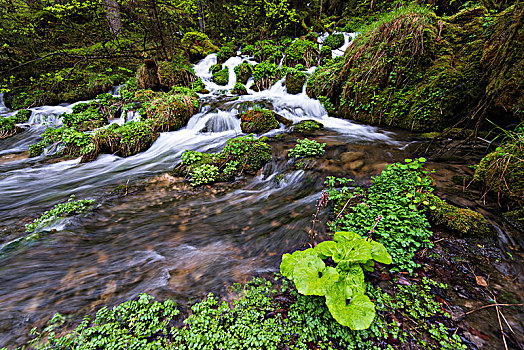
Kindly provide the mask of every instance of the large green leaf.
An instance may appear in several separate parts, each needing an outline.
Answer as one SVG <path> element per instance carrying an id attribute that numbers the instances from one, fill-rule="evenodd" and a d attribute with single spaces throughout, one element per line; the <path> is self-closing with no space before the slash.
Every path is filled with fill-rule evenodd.
<path id="1" fill-rule="evenodd" d="M 321 259 L 324 259 L 328 257 L 332 257 L 337 251 L 336 249 L 337 243 L 333 241 L 325 241 L 320 243 L 314 248 L 314 249 Z"/>
<path id="2" fill-rule="evenodd" d="M 324 262 L 314 253 L 308 253 L 306 254 L 302 254 L 295 265 L 293 272 L 293 280 L 299 293 L 306 295 L 316 295 L 323 296 L 326 292 L 339 278 L 339 274 L 335 268 L 331 267 L 326 267 Z"/>
<path id="3" fill-rule="evenodd" d="M 363 330 L 369 328 L 375 316 L 375 306 L 366 295 L 361 294 L 354 297 L 348 305 L 343 291 L 339 289 L 331 289 L 329 294 L 326 294 L 326 303 L 334 319 L 343 325 L 348 327 L 353 330 Z"/>
<path id="4" fill-rule="evenodd" d="M 381 244 L 375 241 L 370 241 L 371 247 L 371 251 L 372 259 L 385 264 L 390 264 L 392 263 L 392 259 L 391 255 L 387 252 L 386 248 Z"/>
<path id="5" fill-rule="evenodd" d="M 342 263 L 341 268 L 344 269 L 348 268 L 352 263 L 364 263 L 373 258 L 371 254 L 372 250 L 371 244 L 357 234 L 352 232 L 337 232 L 334 236 L 334 240 L 336 243 L 336 251 L 332 256 L 335 263 Z"/>
<path id="6" fill-rule="evenodd" d="M 300 254 L 296 254 L 302 251 L 297 251 L 292 254 L 293 255 L 285 253 L 282 257 L 282 261 L 280 267 L 280 271 L 282 275 L 292 280 L 293 278 L 293 271 L 298 260 Z"/>

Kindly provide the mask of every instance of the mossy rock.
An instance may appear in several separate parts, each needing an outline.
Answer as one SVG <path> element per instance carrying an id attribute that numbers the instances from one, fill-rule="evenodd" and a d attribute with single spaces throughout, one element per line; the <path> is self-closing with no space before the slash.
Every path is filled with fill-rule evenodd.
<path id="1" fill-rule="evenodd" d="M 343 46 L 345 41 L 344 36 L 344 35 L 340 33 L 338 34 L 332 34 L 330 35 L 324 40 L 323 45 L 326 45 L 333 49 L 337 49 Z"/>
<path id="2" fill-rule="evenodd" d="M 192 184 L 196 184 L 209 183 L 219 181 L 231 181 L 237 176 L 245 174 L 254 174 L 270 161 L 272 157 L 271 147 L 263 141 L 252 136 L 248 135 L 228 140 L 223 150 L 217 153 L 204 153 L 193 151 L 186 151 L 182 156 L 182 162 L 177 165 L 173 171 L 176 176 L 182 176 L 189 177 Z M 205 172 L 206 169 L 212 169 L 217 171 L 209 171 Z"/>
<path id="3" fill-rule="evenodd" d="M 286 75 L 285 83 L 286 87 L 288 93 L 293 94 L 298 94 L 302 92 L 304 84 L 306 83 L 307 77 L 305 73 L 295 69 L 293 70 L 289 70 L 287 74 Z"/>
<path id="4" fill-rule="evenodd" d="M 196 81 L 197 78 L 191 67 L 185 64 L 181 64 L 180 62 L 171 61 L 163 61 L 158 63 L 158 76 L 160 85 L 165 88 L 170 88 L 176 86 L 187 87 L 191 87 L 192 83 Z"/>
<path id="5" fill-rule="evenodd" d="M 429 193 L 423 195 L 423 203 L 426 214 L 430 222 L 436 225 L 442 226 L 449 230 L 462 236 L 472 236 L 487 237 L 494 234 L 493 228 L 482 214 L 469 209 L 459 208 L 449 204 L 445 201 L 434 195 Z"/>
<path id="6" fill-rule="evenodd" d="M 217 53 L 217 62 L 218 64 L 222 64 L 226 62 L 229 58 L 233 57 L 236 55 L 236 51 L 234 46 L 232 45 L 225 45 L 221 47 Z"/>
<path id="7" fill-rule="evenodd" d="M 508 16 L 504 17 L 513 39 L 508 41 L 501 30 L 497 38 L 490 34 L 491 21 L 503 21 L 497 17 L 488 17 L 485 7 L 470 8 L 448 18 L 439 18 L 430 11 L 413 5 L 408 8 L 392 11 L 365 28 L 348 49 L 342 61 L 332 60 L 317 69 L 308 82 L 306 91 L 310 97 L 326 96 L 343 117 L 373 124 L 390 125 L 417 131 L 441 131 L 469 118 L 480 118 L 487 113 L 494 115 L 497 120 L 509 120 L 508 113 L 496 108 L 495 99 L 507 101 L 507 106 L 512 106 L 512 112 L 515 116 L 523 109 L 518 107 L 522 90 L 520 60 L 512 53 L 521 52 L 519 44 L 522 31 L 521 20 L 522 11 L 515 6 L 508 9 Z M 518 72 L 506 69 L 502 71 L 494 67 L 517 67 Z M 488 52 L 486 48 L 491 41 L 498 48 Z M 492 75 L 500 78 L 497 83 L 493 83 Z M 379 57 L 389 57 L 385 61 Z"/>
<path id="8" fill-rule="evenodd" d="M 324 128 L 324 125 L 314 120 L 303 120 L 305 121 L 301 121 L 298 123 L 293 125 L 291 129 L 293 132 L 297 132 L 305 134 L 309 134 L 322 129 Z"/>
<path id="9" fill-rule="evenodd" d="M 27 123 L 32 114 L 32 111 L 27 109 L 22 109 L 17 112 L 14 117 L 17 124 L 18 123 Z"/>
<path id="10" fill-rule="evenodd" d="M 517 208 L 524 204 L 524 133 L 515 133 L 513 139 L 508 141 L 501 145 L 497 150 L 486 155 L 480 162 L 475 170 L 474 179 L 481 182 L 487 190 L 502 196 L 506 198 L 510 201 L 510 205 Z"/>
<path id="11" fill-rule="evenodd" d="M 247 95 L 248 93 L 246 87 L 241 83 L 237 82 L 234 86 L 234 87 L 231 92 L 232 94 L 241 95 Z"/>
<path id="12" fill-rule="evenodd" d="M 328 61 L 332 59 L 333 57 L 332 49 L 331 47 L 327 45 L 323 45 L 320 51 L 320 61 L 321 65 L 324 65 L 328 63 Z"/>
<path id="13" fill-rule="evenodd" d="M 224 86 L 228 84 L 229 80 L 229 71 L 228 66 L 224 68 L 219 70 L 215 69 L 212 72 L 212 77 L 214 82 L 219 85 L 223 85 Z"/>
<path id="14" fill-rule="evenodd" d="M 169 93 L 161 93 L 149 102 L 144 103 L 143 107 L 146 115 L 152 122 L 152 127 L 155 132 L 175 131 L 187 125 L 187 123 L 192 115 L 198 111 L 199 103 L 196 93 L 189 89 L 184 93 L 181 91 L 176 89 Z"/>
<path id="15" fill-rule="evenodd" d="M 218 51 L 220 49 L 216 46 L 215 46 L 206 34 L 199 32 L 189 32 L 184 34 L 181 42 L 182 46 L 185 50 L 191 62 L 195 62 L 196 61 L 204 58 L 210 54 Z"/>
<path id="16" fill-rule="evenodd" d="M 246 62 L 244 62 L 239 65 L 233 68 L 236 75 L 237 82 L 238 82 L 245 85 L 249 79 L 250 78 L 252 77 L 253 73 L 253 65 L 250 64 Z"/>
<path id="17" fill-rule="evenodd" d="M 64 126 L 69 128 L 73 128 L 78 131 L 84 131 L 93 130 L 102 126 L 107 125 L 108 121 L 107 117 L 101 114 L 96 104 L 91 104 L 81 103 L 74 106 L 72 113 L 66 113 L 62 115 L 62 119 Z"/>
<path id="18" fill-rule="evenodd" d="M 254 109 L 246 112 L 240 115 L 242 132 L 247 133 L 258 133 L 256 134 L 264 133 L 279 127 L 279 123 L 276 117 L 276 113 L 272 111 L 263 109 Z"/>

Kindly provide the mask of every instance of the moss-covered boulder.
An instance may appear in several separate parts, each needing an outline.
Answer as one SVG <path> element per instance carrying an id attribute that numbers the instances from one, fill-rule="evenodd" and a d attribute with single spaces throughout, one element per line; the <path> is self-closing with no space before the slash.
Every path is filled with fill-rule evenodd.
<path id="1" fill-rule="evenodd" d="M 245 85 L 249 79 L 250 78 L 252 77 L 253 73 L 253 65 L 250 64 L 246 62 L 244 62 L 239 65 L 233 68 L 236 75 L 237 82 L 239 82 Z"/>
<path id="2" fill-rule="evenodd" d="M 302 92 L 304 84 L 305 84 L 307 79 L 307 75 L 303 72 L 299 70 L 295 69 L 289 69 L 286 75 L 285 83 L 286 87 L 288 93 L 293 94 L 298 94 Z"/>
<path id="3" fill-rule="evenodd" d="M 191 116 L 198 111 L 199 105 L 198 96 L 191 89 L 176 89 L 170 93 L 163 93 L 157 96 L 149 102 L 144 103 L 143 108 L 147 118 L 152 120 L 151 128 L 156 132 L 174 131 L 186 126 Z"/>
<path id="4" fill-rule="evenodd" d="M 336 103 L 340 102 L 338 99 L 341 92 L 342 78 L 341 80 L 340 74 L 344 66 L 344 57 L 336 57 L 335 59 L 329 60 L 323 65 L 318 67 L 308 80 L 306 87 L 306 92 L 310 97 L 315 98 L 322 96 L 326 96 Z"/>
<path id="5" fill-rule="evenodd" d="M 218 51 L 220 49 L 216 46 L 215 46 L 206 34 L 199 32 L 189 32 L 184 34 L 181 42 L 182 46 L 186 52 L 191 62 L 194 62 L 204 58 L 205 57 L 210 54 Z"/>
<path id="6" fill-rule="evenodd" d="M 247 133 L 258 133 L 256 134 L 264 133 L 279 127 L 279 122 L 276 117 L 276 113 L 270 110 L 264 109 L 252 109 L 240 115 L 242 132 Z"/>
<path id="7" fill-rule="evenodd" d="M 427 193 L 423 195 L 422 202 L 428 218 L 432 224 L 445 227 L 447 229 L 462 236 L 475 236 L 486 237 L 492 235 L 495 231 L 482 214 L 466 208 L 459 208 L 449 204 L 447 202 L 432 194 Z"/>
<path id="8" fill-rule="evenodd" d="M 255 66 L 253 71 L 254 85 L 256 87 L 256 91 L 264 90 L 269 88 L 276 82 L 281 78 L 281 71 L 277 64 L 273 63 L 265 62 L 261 62 Z"/>
<path id="9" fill-rule="evenodd" d="M 64 125 L 69 128 L 72 128 L 78 131 L 82 131 L 93 130 L 100 127 L 105 126 L 108 122 L 107 117 L 101 114 L 98 108 L 94 105 L 83 103 L 74 106 L 72 113 L 66 113 L 62 115 L 62 121 Z"/>
<path id="10" fill-rule="evenodd" d="M 221 65 L 218 64 L 213 66 L 210 69 L 212 73 L 212 78 L 215 83 L 219 85 L 227 85 L 229 81 L 229 71 L 228 67 L 226 67 L 222 69 Z"/>
<path id="11" fill-rule="evenodd" d="M 333 58 L 332 49 L 331 47 L 327 45 L 323 45 L 320 51 L 320 64 L 323 65 L 327 64 L 329 60 L 330 60 Z"/>
<path id="12" fill-rule="evenodd" d="M 332 49 L 337 49 L 343 46 L 345 41 L 344 36 L 343 34 L 339 33 L 337 34 L 332 34 L 327 37 L 323 42 L 323 45 L 327 45 L 328 46 Z"/>
<path id="13" fill-rule="evenodd" d="M 318 49 L 317 44 L 311 41 L 303 39 L 296 39 L 285 51 L 285 64 L 288 66 L 293 67 L 298 64 L 302 64 L 308 68 L 317 65 L 318 61 L 319 53 Z"/>
<path id="14" fill-rule="evenodd" d="M 485 186 L 486 190 L 496 193 L 501 197 L 505 197 L 510 203 L 511 207 L 518 208 L 524 206 L 524 129 L 523 131 L 511 133 L 511 137 L 493 152 L 490 153 L 482 159 L 475 170 L 474 179 L 481 182 Z"/>
<path id="15" fill-rule="evenodd" d="M 157 70 L 160 85 L 164 88 L 167 89 L 171 88 L 175 86 L 188 87 L 192 87 L 192 85 L 197 79 L 197 78 L 193 70 L 188 64 L 177 61 L 163 61 L 158 63 L 158 72 Z"/>
<path id="16" fill-rule="evenodd" d="M 32 111 L 27 109 L 21 109 L 23 110 L 19 110 L 14 116 L 16 123 L 27 123 L 32 114 Z"/>
<path id="17" fill-rule="evenodd" d="M 228 140 L 223 150 L 217 153 L 202 153 L 194 151 L 186 151 L 182 156 L 182 161 L 175 167 L 174 171 L 175 175 L 188 177 L 192 185 L 196 186 L 219 181 L 228 181 L 232 180 L 237 176 L 245 174 L 254 174 L 271 160 L 271 147 L 264 142 L 250 135 Z"/>
<path id="18" fill-rule="evenodd" d="M 309 134 L 314 132 L 315 131 L 323 129 L 323 124 L 318 122 L 314 120 L 303 120 L 305 121 L 300 121 L 299 123 L 292 125 L 291 129 L 293 132 L 297 132 L 305 134 Z"/>
<path id="19" fill-rule="evenodd" d="M 246 88 L 242 83 L 238 82 L 236 83 L 235 83 L 234 87 L 231 91 L 232 94 L 241 95 L 247 95 L 248 93 Z"/>

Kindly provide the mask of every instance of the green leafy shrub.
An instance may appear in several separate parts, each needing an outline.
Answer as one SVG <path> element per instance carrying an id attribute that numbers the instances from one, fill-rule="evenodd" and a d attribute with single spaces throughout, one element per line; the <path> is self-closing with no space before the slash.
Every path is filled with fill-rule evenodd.
<path id="1" fill-rule="evenodd" d="M 258 90 L 264 90 L 270 88 L 274 83 L 280 79 L 281 75 L 280 69 L 279 69 L 277 64 L 273 63 L 265 62 L 261 62 L 254 67 L 253 74 L 255 85 Z"/>
<path id="2" fill-rule="evenodd" d="M 64 203 L 60 203 L 56 205 L 50 210 L 45 212 L 37 219 L 36 219 L 31 223 L 26 225 L 26 232 L 34 232 L 37 228 L 45 226 L 58 219 L 72 215 L 79 214 L 89 210 L 94 202 L 94 200 L 85 199 L 79 200 L 74 200 L 75 196 L 73 194 L 68 201 Z"/>
<path id="3" fill-rule="evenodd" d="M 234 87 L 231 91 L 232 94 L 243 95 L 247 95 L 248 93 L 246 88 L 242 83 L 238 82 L 236 83 L 235 83 Z"/>
<path id="4" fill-rule="evenodd" d="M 213 165 L 207 164 L 203 164 L 194 168 L 191 174 L 190 182 L 192 186 L 197 186 L 214 182 L 217 179 L 219 171 L 217 167 Z"/>
<path id="5" fill-rule="evenodd" d="M 29 156 L 32 157 L 40 155 L 44 150 L 45 147 L 53 145 L 59 146 L 60 144 L 64 146 L 56 155 L 77 156 L 82 156 L 94 151 L 95 147 L 94 141 L 92 135 L 77 131 L 73 128 L 60 127 L 58 128 L 47 128 L 43 134 L 41 135 L 43 139 L 39 142 L 29 147 Z"/>
<path id="6" fill-rule="evenodd" d="M 324 153 L 325 143 L 321 144 L 314 140 L 310 140 L 306 138 L 298 140 L 294 148 L 290 149 L 287 156 L 294 158 L 305 157 L 313 157 L 322 155 Z"/>
<path id="7" fill-rule="evenodd" d="M 235 56 L 236 55 L 236 51 L 234 45 L 225 45 L 221 47 L 217 53 L 217 61 L 219 64 L 223 64 L 225 62 L 230 58 Z"/>
<path id="8" fill-rule="evenodd" d="M 27 123 L 30 117 L 31 117 L 32 111 L 27 109 L 23 109 L 21 110 L 20 110 L 14 115 L 16 123 Z"/>
<path id="9" fill-rule="evenodd" d="M 0 139 L 2 138 L 6 138 L 15 134 L 19 132 L 20 130 L 16 125 L 16 120 L 13 115 L 12 117 L 1 117 L 0 120 Z"/>
<path id="10" fill-rule="evenodd" d="M 364 279 L 364 274 L 361 264 L 367 269 L 372 269 L 373 260 L 387 264 L 391 263 L 392 259 L 384 247 L 379 243 L 362 238 L 358 234 L 350 232 L 336 232 L 333 241 L 324 241 L 314 248 L 283 255 L 280 270 L 282 275 L 293 281 L 299 293 L 306 295 L 326 296 L 326 304 L 335 320 L 353 330 L 361 330 L 369 328 L 375 316 L 375 306 L 365 294 L 366 287 Z M 332 259 L 336 266 L 326 266 L 327 259 Z"/>
<path id="11" fill-rule="evenodd" d="M 92 130 L 107 124 L 107 118 L 106 118 L 100 114 L 97 107 L 89 104 L 83 103 L 73 106 L 73 113 L 68 113 L 62 114 L 62 120 L 64 125 L 68 128 L 72 128 L 78 131 L 83 131 Z"/>
<path id="12" fill-rule="evenodd" d="M 345 42 L 343 34 L 339 33 L 340 34 L 332 34 L 330 35 L 324 40 L 323 45 L 326 45 L 333 49 L 337 49 L 341 47 L 344 43 Z"/>
<path id="13" fill-rule="evenodd" d="M 334 185 L 333 179 L 328 179 L 327 184 L 330 198 L 336 198 L 336 208 L 346 208 L 344 212 L 336 213 L 337 219 L 329 226 L 341 230 L 351 230 L 363 236 L 371 235 L 374 239 L 384 245 L 393 258 L 394 270 L 407 271 L 412 272 L 417 265 L 413 260 L 416 250 L 431 246 L 429 238 L 433 235 L 429 229 L 429 223 L 422 210 L 418 210 L 423 193 L 432 191 L 432 180 L 423 168 L 424 158 L 415 160 L 407 159 L 405 164 L 398 163 L 388 166 L 379 176 L 372 178 L 372 185 L 366 190 L 359 188 L 352 192 L 345 190 L 344 195 L 340 195 L 339 191 Z"/>
<path id="14" fill-rule="evenodd" d="M 291 45 L 285 50 L 285 61 L 286 65 L 293 67 L 300 63 L 309 68 L 316 65 L 318 60 L 319 52 L 317 46 L 314 42 L 307 40 L 299 39 L 295 39 Z"/>

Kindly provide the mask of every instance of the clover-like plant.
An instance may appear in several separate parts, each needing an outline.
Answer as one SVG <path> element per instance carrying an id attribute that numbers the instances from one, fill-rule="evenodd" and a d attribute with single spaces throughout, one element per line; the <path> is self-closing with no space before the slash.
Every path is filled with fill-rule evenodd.
<path id="1" fill-rule="evenodd" d="M 337 322 L 354 330 L 361 330 L 369 328 L 375 316 L 375 306 L 365 293 L 366 289 L 363 269 L 372 270 L 374 264 L 373 260 L 389 265 L 392 261 L 391 256 L 382 244 L 362 237 L 352 232 L 337 232 L 334 236 L 334 240 L 322 242 L 314 248 L 310 248 L 303 251 L 297 251 L 292 254 L 284 254 L 280 268 L 282 275 L 293 281 L 299 293 L 306 295 L 312 295 L 325 296 L 328 309 Z"/>

